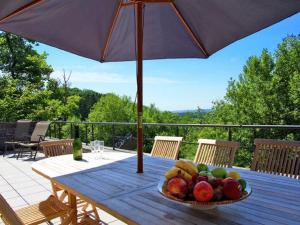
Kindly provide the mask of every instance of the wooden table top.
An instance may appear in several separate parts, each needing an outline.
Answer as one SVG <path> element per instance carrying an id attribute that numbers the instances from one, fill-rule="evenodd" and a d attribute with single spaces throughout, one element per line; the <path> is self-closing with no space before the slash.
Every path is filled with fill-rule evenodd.
<path id="1" fill-rule="evenodd" d="M 85 161 L 81 162 L 73 161 L 71 155 L 50 158 L 39 161 L 33 164 L 33 170 L 57 183 L 62 187 L 109 213 L 128 224 L 157 224 L 161 225 L 180 224 L 247 224 L 300 224 L 300 181 L 291 178 L 259 173 L 246 170 L 238 170 L 242 177 L 246 179 L 252 188 L 253 192 L 249 198 L 241 202 L 229 205 L 220 206 L 215 209 L 203 211 L 184 206 L 167 199 L 160 194 L 157 189 L 157 185 L 160 179 L 163 175 L 174 163 L 174 161 L 144 156 L 144 174 L 136 174 L 136 157 L 126 153 L 111 152 L 106 154 L 106 160 L 94 160 L 90 154 L 84 154 Z M 117 157 L 120 161 L 114 161 Z M 118 158 L 116 154 L 120 154 Z"/>

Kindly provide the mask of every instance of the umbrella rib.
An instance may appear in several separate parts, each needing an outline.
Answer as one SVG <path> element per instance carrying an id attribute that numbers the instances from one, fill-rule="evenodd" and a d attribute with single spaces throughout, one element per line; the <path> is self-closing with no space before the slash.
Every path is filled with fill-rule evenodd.
<path id="1" fill-rule="evenodd" d="M 117 20 L 119 16 L 120 11 L 123 5 L 122 4 L 122 0 L 120 0 L 118 7 L 114 16 L 112 24 L 111 24 L 109 32 L 105 42 L 104 48 L 101 54 L 101 59 L 99 60 L 103 63 L 106 57 L 109 45 L 110 44 L 113 32 L 116 25 Z"/>
<path id="2" fill-rule="evenodd" d="M 131 0 L 131 1 L 123 3 L 124 6 L 129 6 L 137 4 L 137 2 L 150 3 L 169 3 L 173 1 L 174 0 Z"/>
<path id="3" fill-rule="evenodd" d="M 33 1 L 17 9 L 0 20 L 0 23 L 2 23 L 13 17 L 23 13 L 29 9 L 43 2 L 43 0 L 36 0 L 34 1 Z"/>
<path id="4" fill-rule="evenodd" d="M 183 16 L 180 12 L 179 10 L 173 2 L 170 3 L 170 4 L 184 26 L 189 34 L 192 38 L 193 40 L 200 49 L 204 55 L 205 57 L 209 57 L 209 54 L 204 46 L 202 42 L 196 35 L 188 24 L 184 17 Z"/>

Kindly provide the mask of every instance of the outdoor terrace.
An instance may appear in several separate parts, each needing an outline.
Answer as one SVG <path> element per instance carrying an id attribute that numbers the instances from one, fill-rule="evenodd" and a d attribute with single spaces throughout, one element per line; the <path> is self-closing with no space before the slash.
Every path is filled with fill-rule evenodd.
<path id="1" fill-rule="evenodd" d="M 28 205 L 34 204 L 46 199 L 51 193 L 51 186 L 50 181 L 44 178 L 33 171 L 32 172 L 31 166 L 34 161 L 26 156 L 18 160 L 13 156 L 15 155 L 11 153 L 4 157 L 0 156 L 0 192 L 12 207 L 14 209 L 18 209 L 24 207 Z M 125 224 L 118 220 L 109 214 L 99 209 L 99 214 L 104 224 L 115 225 L 120 225 Z M 36 161 L 43 159 L 44 155 L 41 153 L 39 153 L 36 159 Z M 4 224 L 0 218 L 0 225 Z M 59 219 L 58 221 L 54 223 L 55 224 L 59 224 Z"/>
<path id="2" fill-rule="evenodd" d="M 105 224 L 124 224 L 120 220 L 125 218 L 120 215 L 126 212 L 125 222 L 131 221 L 146 225 L 148 221 L 143 221 L 138 215 L 147 216 L 155 225 L 157 221 L 163 221 L 167 224 L 174 224 L 169 221 L 181 221 L 181 216 L 188 218 L 197 215 L 198 219 L 205 218 L 209 224 L 215 220 L 214 224 L 227 219 L 232 223 L 237 220 L 242 224 L 254 224 L 254 222 L 270 224 L 270 220 L 276 224 L 297 224 L 300 220 L 296 215 L 299 213 L 299 202 L 289 201 L 299 195 L 299 182 L 290 178 L 254 172 L 247 169 L 236 168 L 251 185 L 254 191 L 251 197 L 243 202 L 220 208 L 213 212 L 216 216 L 209 216 L 211 212 L 205 213 L 198 212 L 194 215 L 194 210 L 184 210 L 185 214 L 178 214 L 180 206 L 161 199 L 157 189 L 158 179 L 173 165 L 174 161 L 159 159 L 145 155 L 145 172 L 141 181 L 136 172 L 136 161 L 134 157 L 130 160 L 123 160 L 120 153 L 125 150 L 117 149 L 119 141 L 123 139 L 117 132 L 119 126 L 130 126 L 134 129 L 136 124 L 116 123 L 82 123 L 81 128 L 84 142 L 88 143 L 95 139 L 101 139 L 97 132 L 101 127 L 112 128 L 108 136 L 112 137 L 112 143 L 108 143 L 111 147 L 108 152 L 118 155 L 115 160 L 102 165 L 97 170 L 97 175 L 90 184 L 81 186 L 86 188 L 86 193 L 83 192 L 83 197 L 95 190 L 94 196 L 100 196 L 96 187 L 109 189 L 109 185 L 113 184 L 111 179 L 106 180 L 101 177 L 111 176 L 106 172 L 113 170 L 115 179 L 113 187 L 128 193 L 122 195 L 118 192 L 112 201 L 101 199 L 99 207 L 108 202 L 113 205 L 115 216 L 119 216 L 119 220 L 106 212 L 100 210 L 99 214 Z M 0 192 L 14 209 L 16 209 L 42 201 L 51 194 L 51 186 L 49 181 L 33 171 L 31 167 L 34 161 L 27 156 L 22 157 L 18 161 L 11 152 L 5 157 L 0 156 Z M 250 129 L 255 134 L 259 129 L 272 130 L 280 130 L 287 135 L 290 133 L 299 131 L 300 126 L 255 126 L 213 125 L 163 124 L 145 124 L 146 128 L 152 126 L 162 126 L 169 127 L 179 136 L 188 128 L 200 129 L 204 128 L 228 130 L 228 140 L 235 139 L 236 129 Z M 74 123 L 52 123 L 51 127 L 48 132 L 48 137 L 57 138 L 72 138 Z M 273 199 L 280 196 L 279 192 L 284 189 L 292 190 L 284 195 L 284 202 Z M 69 167 L 74 161 L 70 155 L 70 161 L 66 162 L 64 157 L 60 164 Z M 44 155 L 40 152 L 35 161 L 43 163 Z M 119 186 L 131 178 L 129 186 Z M 151 144 L 152 137 L 144 137 Z M 185 142 L 184 145 L 195 145 L 196 143 Z M 136 204 L 132 214 L 128 208 L 132 207 Z M 270 191 L 269 195 L 265 196 L 265 190 Z M 160 213 L 160 207 L 166 212 Z M 279 213 L 283 213 L 283 217 L 278 217 Z M 144 200 L 144 194 L 149 197 Z M 146 179 L 148 183 L 142 184 Z M 13 125 L 10 132 L 13 133 Z M 142 190 L 146 192 L 139 194 Z M 8 126 L 7 123 L 1 126 Z M 58 220 L 55 224 L 59 224 Z"/>

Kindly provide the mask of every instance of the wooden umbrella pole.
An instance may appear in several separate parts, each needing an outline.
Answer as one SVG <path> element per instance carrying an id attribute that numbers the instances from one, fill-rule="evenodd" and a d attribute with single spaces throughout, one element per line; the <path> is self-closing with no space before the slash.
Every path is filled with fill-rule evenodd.
<path id="1" fill-rule="evenodd" d="M 144 3 L 140 1 L 139 1 L 137 2 L 136 3 L 136 35 L 137 57 L 137 173 L 143 173 L 143 11 Z"/>

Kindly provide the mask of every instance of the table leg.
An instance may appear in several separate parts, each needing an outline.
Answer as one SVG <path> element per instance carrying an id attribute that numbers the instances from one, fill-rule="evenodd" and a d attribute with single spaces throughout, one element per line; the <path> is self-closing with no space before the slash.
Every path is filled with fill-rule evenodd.
<path id="1" fill-rule="evenodd" d="M 70 193 L 69 194 L 69 200 L 70 208 L 74 210 L 74 212 L 71 224 L 73 225 L 77 225 L 77 209 L 76 196 Z"/>

